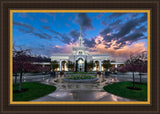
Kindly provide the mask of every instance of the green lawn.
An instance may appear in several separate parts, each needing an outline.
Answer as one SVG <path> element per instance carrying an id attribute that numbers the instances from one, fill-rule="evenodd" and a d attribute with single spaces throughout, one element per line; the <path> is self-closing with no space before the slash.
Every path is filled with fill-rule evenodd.
<path id="1" fill-rule="evenodd" d="M 13 86 L 13 101 L 28 101 L 41 97 L 50 93 L 56 90 L 56 87 L 54 86 L 47 85 L 36 82 L 26 82 L 22 83 L 22 89 L 26 89 L 27 90 L 20 93 L 15 92 L 17 89 L 18 91 L 19 86 Z"/>
<path id="2" fill-rule="evenodd" d="M 103 87 L 105 91 L 106 91 L 113 94 L 123 97 L 131 99 L 134 99 L 140 101 L 147 101 L 147 83 L 145 84 L 138 84 L 134 85 L 137 87 L 135 88 L 141 88 L 141 90 L 134 90 L 126 88 L 128 87 L 132 87 L 133 85 L 133 83 L 129 81 L 125 81 L 127 82 L 120 82 L 108 85 Z"/>

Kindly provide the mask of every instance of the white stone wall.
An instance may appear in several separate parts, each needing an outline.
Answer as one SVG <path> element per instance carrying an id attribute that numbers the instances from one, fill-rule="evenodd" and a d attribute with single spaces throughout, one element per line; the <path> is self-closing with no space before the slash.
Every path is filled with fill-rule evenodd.
<path id="1" fill-rule="evenodd" d="M 89 61 L 93 60 L 94 62 L 97 61 L 99 62 L 99 71 L 103 71 L 102 65 L 102 61 L 105 60 L 109 60 L 109 56 L 107 55 L 101 55 L 103 54 L 99 55 L 101 54 L 94 55 L 84 54 L 80 55 L 76 54 L 75 55 L 73 54 L 67 55 L 63 54 L 65 55 L 61 54 L 60 55 L 56 54 L 58 55 L 51 56 L 51 61 L 54 61 L 55 60 L 59 62 L 59 66 L 60 66 L 59 70 L 62 71 L 62 61 L 67 61 L 65 62 L 71 61 L 75 63 L 76 63 L 76 59 L 77 61 L 80 57 L 81 58 L 85 61 L 86 59 L 88 63 Z M 75 52 L 78 52 L 78 48 L 74 48 Z M 65 68 L 67 69 L 66 72 L 68 69 L 65 64 Z M 95 71 L 96 69 L 97 68 L 92 69 Z"/>

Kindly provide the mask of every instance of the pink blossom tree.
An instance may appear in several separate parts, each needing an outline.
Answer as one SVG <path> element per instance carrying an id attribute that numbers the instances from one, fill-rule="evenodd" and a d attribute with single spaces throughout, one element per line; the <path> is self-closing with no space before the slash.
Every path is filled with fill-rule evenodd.
<path id="1" fill-rule="evenodd" d="M 145 63 L 146 64 L 142 64 L 137 67 L 137 72 L 139 72 L 140 79 L 140 83 L 142 83 L 142 73 L 146 73 L 147 71 L 147 64 Z"/>
<path id="2" fill-rule="evenodd" d="M 118 67 L 117 70 L 117 71 L 125 73 L 126 72 L 127 72 L 126 66 L 120 66 L 122 67 Z"/>
<path id="3" fill-rule="evenodd" d="M 111 72 L 115 73 L 117 69 L 118 68 L 112 67 L 110 69 Z"/>
<path id="4" fill-rule="evenodd" d="M 50 66 L 44 66 L 46 67 L 42 67 L 42 72 L 45 72 L 45 74 L 48 72 L 50 72 L 51 68 Z"/>
<path id="5" fill-rule="evenodd" d="M 141 80 L 142 78 L 142 73 L 146 73 L 147 71 L 147 57 L 144 55 L 146 55 L 145 52 L 142 52 L 141 54 L 137 56 L 138 59 L 137 72 L 139 72 L 140 79 L 140 83 L 143 81 Z"/>
<path id="6" fill-rule="evenodd" d="M 136 72 L 139 65 L 139 60 L 140 62 L 139 58 L 136 57 L 138 56 L 132 56 L 131 54 L 130 59 L 128 59 L 125 63 L 125 69 L 128 71 L 132 72 L 133 78 L 133 89 L 135 89 L 135 77 L 134 73 Z"/>
<path id="7" fill-rule="evenodd" d="M 19 87 L 19 91 L 22 91 L 22 79 L 23 73 L 28 72 L 36 72 L 41 71 L 41 69 L 39 65 L 36 65 L 32 64 L 33 59 L 28 53 L 27 54 L 28 50 L 21 50 L 19 51 L 14 51 L 13 62 L 13 71 L 14 73 L 18 73 L 20 74 Z"/>

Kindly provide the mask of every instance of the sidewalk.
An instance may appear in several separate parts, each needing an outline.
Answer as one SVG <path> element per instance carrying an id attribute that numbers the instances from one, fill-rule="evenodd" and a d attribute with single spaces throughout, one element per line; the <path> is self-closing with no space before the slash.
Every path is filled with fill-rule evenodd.
<path id="1" fill-rule="evenodd" d="M 39 75 L 35 76 L 23 76 L 23 81 L 25 82 L 29 81 L 27 82 L 37 81 L 45 84 L 57 86 L 57 90 L 47 95 L 37 99 L 31 100 L 34 101 L 137 101 L 135 100 L 129 99 L 117 96 L 107 92 L 103 90 L 103 87 L 108 84 L 109 79 L 111 82 L 113 79 L 113 84 L 115 80 L 120 81 L 132 81 L 132 77 L 130 76 L 123 76 L 111 75 L 108 77 L 106 77 L 106 81 L 105 82 L 101 82 L 101 81 L 97 83 L 69 83 L 61 82 L 61 81 L 57 83 L 52 82 L 49 75 Z M 142 76 L 143 81 L 147 81 L 147 76 Z M 136 75 L 136 80 L 139 81 L 139 77 L 137 76 Z M 60 78 L 59 76 L 56 78 Z M 54 79 L 53 77 L 52 81 Z"/>
<path id="2" fill-rule="evenodd" d="M 48 83 L 47 79 L 46 82 L 42 82 L 49 85 L 53 85 L 57 87 L 56 91 L 53 92 L 47 95 L 37 99 L 31 101 L 135 101 L 137 100 L 133 100 L 125 98 L 120 97 L 107 92 L 102 88 L 106 85 L 107 85 L 106 82 L 100 83 L 63 83 L 54 84 L 52 83 Z"/>
<path id="3" fill-rule="evenodd" d="M 129 99 L 120 97 L 107 92 L 103 90 L 70 90 L 64 91 L 66 90 L 56 90 L 56 91 L 45 96 L 31 101 L 31 102 L 34 101 L 137 101 L 135 100 Z"/>

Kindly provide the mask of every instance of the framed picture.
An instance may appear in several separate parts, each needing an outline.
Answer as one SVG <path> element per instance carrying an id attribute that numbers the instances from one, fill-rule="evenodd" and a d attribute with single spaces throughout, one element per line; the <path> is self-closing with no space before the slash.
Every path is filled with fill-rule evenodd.
<path id="1" fill-rule="evenodd" d="M 2 6 L 1 11 L 2 16 L 1 21 L 2 34 L 1 41 L 2 48 L 1 61 L 2 65 L 1 90 L 1 100 L 2 112 L 72 112 L 119 112 L 123 111 L 131 112 L 138 111 L 145 112 L 152 111 L 159 112 L 158 101 L 159 103 L 158 82 L 159 54 L 158 50 L 159 32 L 158 33 L 159 25 L 159 11 L 158 9 L 159 1 L 92 1 L 20 1 L 10 1 L 6 0 L 1 2 Z"/>

